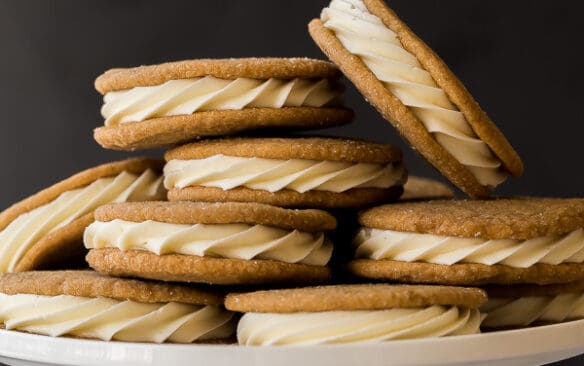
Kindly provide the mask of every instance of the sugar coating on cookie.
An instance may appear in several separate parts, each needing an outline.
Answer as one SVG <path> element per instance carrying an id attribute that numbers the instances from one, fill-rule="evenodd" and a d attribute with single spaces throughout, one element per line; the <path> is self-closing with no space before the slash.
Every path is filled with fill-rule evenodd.
<path id="1" fill-rule="evenodd" d="M 352 116 L 351 112 L 342 107 L 341 96 L 343 89 L 337 81 L 339 74 L 334 65 L 320 60 L 298 59 L 219 59 L 215 60 L 193 60 L 127 69 L 116 69 L 108 71 L 96 80 L 96 86 L 104 95 L 104 103 L 101 112 L 105 120 L 105 127 L 96 130 L 95 136 L 99 143 L 106 147 L 128 149 L 157 146 L 191 140 L 201 136 L 223 135 L 251 129 L 270 127 L 322 127 L 349 122 Z M 226 124 L 224 119 L 232 119 Z M 297 116 L 291 115 L 297 110 Z M 139 123 L 149 121 L 143 125 Z"/>
<path id="2" fill-rule="evenodd" d="M 164 184 L 171 191 L 169 199 L 185 199 L 178 191 L 184 190 L 187 195 L 191 192 L 193 200 L 197 199 L 197 189 L 219 189 L 223 191 L 227 200 L 232 196 L 238 196 L 238 192 L 249 192 L 249 199 L 274 204 L 272 200 L 274 196 L 292 196 L 289 201 L 294 202 L 294 196 L 301 196 L 305 194 L 306 201 L 319 201 L 319 195 L 337 195 L 341 197 L 356 194 L 361 190 L 377 191 L 380 195 L 402 185 L 407 174 L 403 166 L 399 150 L 386 145 L 377 144 L 354 140 L 325 138 L 235 138 L 194 143 L 171 150 L 166 154 L 167 164 L 164 169 Z M 364 201 L 362 206 L 372 202 Z M 330 205 L 336 204 L 334 198 Z"/>
<path id="3" fill-rule="evenodd" d="M 523 169 L 522 162 L 504 137 L 439 57 L 426 45 L 381 1 L 345 0 L 334 0 L 322 11 L 320 20 L 314 20 L 309 27 L 312 36 L 321 48 L 357 86 L 370 102 L 389 120 L 394 124 L 416 149 L 461 189 L 474 196 L 488 195 L 488 190 L 503 182 L 509 174 L 520 175 Z"/>
<path id="4" fill-rule="evenodd" d="M 138 159 L 103 165 L 78 174 L 23 201 L 14 205 L 1 214 L 3 228 L 0 232 L 0 272 L 10 272 L 15 270 L 23 258 L 32 262 L 42 261 L 42 256 L 51 250 L 50 246 L 44 246 L 43 240 L 50 239 L 52 245 L 59 245 L 62 240 L 74 242 L 75 237 L 79 243 L 82 236 L 75 229 L 72 237 L 67 233 L 68 228 L 76 226 L 80 222 L 86 223 L 92 221 L 88 216 L 98 207 L 109 202 L 139 201 L 162 198 L 164 194 L 159 168 L 161 163 L 156 160 Z M 37 244 L 44 247 L 40 250 L 34 249 Z M 26 258 L 29 253 L 36 258 Z M 60 265 L 67 266 L 67 262 Z"/>
<path id="5" fill-rule="evenodd" d="M 584 319 L 584 282 L 580 282 L 556 285 L 538 286 L 533 285 L 489 287 L 485 288 L 489 296 L 489 301 L 481 307 L 481 311 L 488 314 L 487 319 L 482 323 L 485 328 L 495 329 L 524 327 L 542 324 L 551 324 L 580 319 Z"/>
<path id="6" fill-rule="evenodd" d="M 291 210 L 254 203 L 206 203 L 184 202 L 148 202 L 119 204 L 102 207 L 96 214 L 96 221 L 85 229 L 84 242 L 86 248 L 100 250 L 106 249 L 119 251 L 120 256 L 141 252 L 145 258 L 158 262 L 193 258 L 189 264 L 195 268 L 186 268 L 185 281 L 196 281 L 198 268 L 208 276 L 200 278 L 203 282 L 224 283 L 221 278 L 228 275 L 219 273 L 213 278 L 212 267 L 213 259 L 219 264 L 230 265 L 226 272 L 237 271 L 236 266 L 253 267 L 252 260 L 276 262 L 289 265 L 325 267 L 331 258 L 333 246 L 326 233 L 336 227 L 335 218 L 321 210 Z M 88 258 L 93 267 L 101 270 L 103 261 L 96 260 L 96 253 Z M 178 265 L 170 272 L 175 272 L 176 278 L 181 279 L 180 269 Z M 286 272 L 286 266 L 279 266 L 282 271 Z M 256 277 L 264 277 L 259 270 Z M 151 268 L 143 272 L 152 272 Z"/>
<path id="7" fill-rule="evenodd" d="M 229 294 L 226 300 L 226 307 L 235 311 L 245 312 L 238 325 L 237 334 L 239 343 L 243 345 L 303 345 L 357 343 L 372 343 L 392 340 L 475 334 L 480 332 L 480 324 L 483 318 L 477 307 L 486 301 L 486 295 L 478 289 L 430 286 L 360 285 L 341 285 L 312 288 L 304 288 L 289 290 L 271 290 L 245 294 Z"/>
<path id="8" fill-rule="evenodd" d="M 232 313 L 222 308 L 220 295 L 209 291 L 181 286 L 105 277 L 90 271 L 48 271 L 44 272 L 26 272 L 15 274 L 5 274 L 0 277 L 0 320 L 7 330 L 16 330 L 55 337 L 69 336 L 107 341 L 188 343 L 227 338 L 233 334 L 235 326 Z"/>
<path id="9" fill-rule="evenodd" d="M 496 266 L 487 270 L 502 277 L 508 278 L 536 265 L 551 266 L 550 271 L 555 272 L 553 266 L 563 265 L 567 268 L 572 265 L 576 277 L 581 271 L 576 267 L 584 263 L 584 200 L 574 199 L 501 199 L 489 201 L 438 201 L 400 204 L 377 207 L 362 213 L 359 219 L 362 226 L 354 240 L 356 258 L 375 261 L 389 261 L 374 266 L 381 271 L 384 266 L 389 270 L 400 262 L 405 263 L 399 267 L 405 271 L 409 262 L 421 267 L 425 263 L 438 265 L 434 267 L 426 266 L 427 271 L 443 269 L 448 273 L 448 266 L 454 272 L 454 265 L 459 265 L 462 271 L 466 263 L 478 266 L 467 266 L 466 270 L 488 271 L 477 265 Z M 365 262 L 358 262 L 352 267 L 360 272 L 365 269 Z M 546 281 L 542 270 L 541 281 Z M 516 269 L 507 270 L 501 266 Z M 376 271 L 371 267 L 371 273 Z"/>

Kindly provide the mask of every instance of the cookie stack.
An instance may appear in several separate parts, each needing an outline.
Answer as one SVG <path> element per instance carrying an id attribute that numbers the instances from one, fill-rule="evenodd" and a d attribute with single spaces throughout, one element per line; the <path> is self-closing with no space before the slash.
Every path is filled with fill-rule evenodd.
<path id="1" fill-rule="evenodd" d="M 584 318 L 584 199 L 487 198 L 509 175 L 520 176 L 524 168 L 518 154 L 444 62 L 380 0 L 333 0 L 308 27 L 313 39 L 334 64 L 319 60 L 262 58 L 184 61 L 108 71 L 96 79 L 95 87 L 103 94 L 105 126 L 95 129 L 94 139 L 107 149 L 128 150 L 169 147 L 163 160 L 137 159 L 108 164 L 82 172 L 19 203 L 0 214 L 0 272 L 11 272 L 0 276 L 0 319 L 6 328 L 49 335 L 141 342 L 229 342 L 236 330 L 241 345 L 274 345 L 370 342 L 479 333 L 483 329 L 512 328 Z M 339 68 L 421 156 L 472 200 L 452 200 L 453 192 L 443 184 L 417 177 L 411 178 L 399 203 L 406 177 L 401 151 L 391 146 L 354 139 L 295 136 L 290 131 L 330 127 L 350 122 L 353 112 L 342 106 Z M 349 254 L 338 262 L 330 262 L 334 252 Z M 72 271 L 78 266 L 88 266 L 96 271 Z M 243 291 L 260 284 L 263 291 Z"/>

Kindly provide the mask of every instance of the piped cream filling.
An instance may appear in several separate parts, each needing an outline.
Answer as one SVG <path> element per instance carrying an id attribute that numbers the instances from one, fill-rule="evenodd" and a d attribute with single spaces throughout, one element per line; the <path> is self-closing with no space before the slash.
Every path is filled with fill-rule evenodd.
<path id="1" fill-rule="evenodd" d="M 37 242 L 50 233 L 65 226 L 105 204 L 129 201 L 138 201 L 151 200 L 161 196 L 163 190 L 162 183 L 162 177 L 150 170 L 146 170 L 141 176 L 122 171 L 118 176 L 99 179 L 85 187 L 65 192 L 51 202 L 21 215 L 9 224 L 4 230 L 0 231 L 0 272 L 12 272 L 25 253 Z"/>
<path id="2" fill-rule="evenodd" d="M 329 7 L 323 9 L 321 17 L 325 27 L 331 30 L 347 50 L 358 57 L 384 85 L 394 95 L 416 115 L 439 144 L 458 161 L 469 169 L 482 185 L 495 187 L 506 179 L 507 175 L 502 168 L 501 162 L 484 142 L 479 139 L 463 114 L 449 99 L 444 90 L 439 87 L 429 72 L 425 70 L 416 57 L 405 49 L 395 33 L 385 26 L 380 18 L 370 13 L 362 0 L 332 0 Z"/>
<path id="3" fill-rule="evenodd" d="M 87 228 L 84 235 L 84 242 L 87 249 L 116 248 L 124 251 L 131 250 L 144 250 L 158 255 L 177 254 L 249 260 L 254 259 L 270 259 L 284 262 L 323 266 L 327 264 L 331 258 L 333 246 L 323 233 L 309 233 L 296 230 L 287 230 L 264 225 L 234 224 L 201 224 L 189 225 L 147 221 L 139 223 L 126 221 L 120 219 L 107 222 L 96 221 Z"/>
<path id="4" fill-rule="evenodd" d="M 128 300 L 124 301 L 107 298 L 90 298 L 66 295 L 54 296 L 43 296 L 26 294 L 8 295 L 0 293 L 0 320 L 8 330 L 16 330 L 56 337 L 65 335 L 109 341 L 114 340 L 131 342 L 174 343 L 191 343 L 198 340 L 229 338 L 236 331 L 232 313 L 217 306 L 201 306 L 179 303 L 140 303 Z"/>
<path id="5" fill-rule="evenodd" d="M 424 308 L 380 310 L 372 311 L 334 311 L 311 313 L 295 313 L 285 314 L 263 313 L 247 313 L 241 319 L 237 329 L 238 342 L 242 345 L 304 345 L 358 343 L 371 343 L 402 339 L 412 339 L 471 334 L 479 333 L 482 317 L 479 311 L 453 306 L 437 306 Z"/>
<path id="6" fill-rule="evenodd" d="M 367 228 L 361 228 L 354 240 L 354 244 L 356 248 L 356 257 L 380 260 L 384 259 L 407 262 L 425 262 L 446 265 L 451 265 L 457 263 L 478 263 L 488 265 L 501 264 L 513 267 L 524 268 L 529 267 L 537 263 L 543 263 L 556 265 L 562 263 L 584 263 L 584 229 L 579 229 L 565 235 L 548 237 L 541 237 L 527 240 L 468 238 L 443 236 Z"/>
<path id="7" fill-rule="evenodd" d="M 227 156 L 220 154 L 201 159 L 185 160 L 172 160 L 167 163 L 164 169 L 164 182 L 166 189 L 183 188 L 191 186 L 216 187 L 227 190 L 239 187 L 244 187 L 271 192 L 287 189 L 302 193 L 313 190 L 336 192 L 340 193 L 355 188 L 388 188 L 398 185 L 402 185 L 406 178 L 406 171 L 401 163 L 385 164 L 355 163 L 335 161 L 321 161 L 301 159 L 290 159 L 286 160 Z"/>
<path id="8" fill-rule="evenodd" d="M 327 79 L 305 79 L 297 78 L 292 80 L 239 78 L 232 80 L 216 78 L 211 76 L 190 79 L 170 80 L 161 85 L 138 87 L 126 90 L 107 92 L 104 97 L 104 104 L 101 110 L 102 115 L 105 119 L 105 125 L 109 126 L 132 122 L 137 122 L 152 118 L 192 114 L 200 111 L 223 110 L 240 110 L 245 108 L 320 107 L 340 105 L 341 90 Z"/>

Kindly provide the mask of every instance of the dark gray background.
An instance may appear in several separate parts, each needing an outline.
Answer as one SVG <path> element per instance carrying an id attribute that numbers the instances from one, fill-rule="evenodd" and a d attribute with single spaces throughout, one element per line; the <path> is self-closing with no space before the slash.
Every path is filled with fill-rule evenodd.
<path id="1" fill-rule="evenodd" d="M 188 58 L 262 56 L 298 56 L 323 57 L 308 35 L 306 25 L 328 1 L 324 0 L 284 1 L 262 0 L 234 1 L 16 1 L 0 0 L 0 209 L 84 168 L 129 155 L 102 150 L 92 139 L 92 129 L 103 123 L 99 113 L 101 98 L 93 88 L 94 78 L 110 67 L 133 66 Z M 393 0 L 390 4 L 414 30 L 441 55 L 462 80 L 520 153 L 526 165 L 526 174 L 501 186 L 497 193 L 504 195 L 581 196 L 584 176 L 581 171 L 583 119 L 584 74 L 580 50 L 582 43 L 582 3 L 566 0 L 542 1 L 414 0 Z M 362 137 L 396 144 L 404 148 L 411 173 L 437 177 L 433 170 L 400 141 L 390 126 L 349 85 L 346 100 L 358 115 L 353 125 L 325 132 L 331 134 Z"/>

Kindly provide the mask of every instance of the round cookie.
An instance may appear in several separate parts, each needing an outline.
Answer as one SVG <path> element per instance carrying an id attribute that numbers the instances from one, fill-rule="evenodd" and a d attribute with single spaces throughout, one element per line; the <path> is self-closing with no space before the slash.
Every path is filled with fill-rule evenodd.
<path id="1" fill-rule="evenodd" d="M 407 173 L 403 167 L 401 151 L 392 146 L 350 139 L 315 137 L 299 137 L 295 138 L 229 138 L 197 142 L 175 148 L 166 153 L 165 184 L 169 191 L 168 198 L 172 201 L 214 201 L 260 202 L 285 207 L 353 208 L 365 207 L 380 202 L 396 200 L 402 192 L 402 186 Z"/>
<path id="2" fill-rule="evenodd" d="M 328 213 L 318 210 L 292 210 L 255 203 L 144 202 L 106 205 L 95 211 L 96 222 L 86 229 L 84 237 L 85 246 L 90 250 L 86 259 L 92 268 L 108 275 L 135 277 L 168 281 L 222 284 L 299 283 L 308 282 L 319 282 L 330 278 L 330 269 L 326 266 L 332 254 L 332 244 L 325 233 L 336 228 L 336 220 Z"/>
<path id="3" fill-rule="evenodd" d="M 400 198 L 401 201 L 423 200 L 445 198 L 454 198 L 454 192 L 449 187 L 442 183 L 431 179 L 410 175 L 404 186 L 404 192 Z"/>
<path id="4" fill-rule="evenodd" d="M 356 249 L 355 259 L 349 263 L 349 270 L 356 275 L 374 279 L 416 283 L 425 283 L 469 285 L 500 284 L 537 284 L 541 285 L 576 281 L 584 279 L 584 199 L 521 198 L 517 199 L 498 199 L 485 201 L 445 200 L 393 204 L 377 207 L 361 213 L 359 221 L 362 226 L 354 241 Z"/>
<path id="5" fill-rule="evenodd" d="M 353 112 L 341 106 L 340 99 L 342 88 L 338 81 L 340 74 L 335 66 L 325 61 L 302 58 L 246 58 L 242 59 L 212 59 L 190 60 L 124 69 L 113 69 L 96 78 L 95 88 L 104 95 L 103 115 L 105 119 L 105 126 L 97 128 L 94 133 L 95 140 L 107 149 L 132 150 L 170 145 L 195 140 L 201 137 L 228 135 L 250 130 L 273 128 L 302 129 L 317 129 L 351 122 Z"/>
<path id="6" fill-rule="evenodd" d="M 534 285 L 492 286 L 485 287 L 490 300 L 480 308 L 488 315 L 483 324 L 486 329 L 501 329 L 516 328 L 537 325 L 551 324 L 580 319 L 584 319 L 584 281 L 541 286 Z"/>
<path id="7" fill-rule="evenodd" d="M 230 338 L 234 330 L 233 314 L 223 309 L 223 294 L 206 288 L 103 276 L 93 271 L 32 271 L 0 274 L 0 320 L 7 329 L 23 331 L 52 336 L 70 336 L 94 339 L 160 343 L 164 342 L 187 343 Z"/>
<path id="8" fill-rule="evenodd" d="M 308 31 L 322 51 L 335 63 L 385 119 L 395 127 L 410 145 L 458 188 L 473 197 L 486 197 L 494 187 L 503 181 L 510 174 L 518 177 L 523 171 L 523 163 L 508 141 L 445 63 L 381 0 L 334 0 L 323 11 L 320 19 L 311 20 Z"/>
<path id="9" fill-rule="evenodd" d="M 78 173 L 11 206 L 0 214 L 0 272 L 55 268 L 75 268 L 84 264 L 83 258 L 86 253 L 81 242 L 84 229 L 93 221 L 93 211 L 102 204 L 115 201 L 161 199 L 166 194 L 162 185 L 161 173 L 164 162 L 158 159 L 137 158 L 104 164 Z"/>
<path id="10" fill-rule="evenodd" d="M 364 285 L 343 285 L 293 289 L 260 291 L 249 293 L 229 294 L 224 305 L 230 310 L 245 313 L 239 323 L 237 333 L 239 343 L 243 345 L 306 345 L 388 341 L 394 339 L 407 339 L 478 333 L 481 319 L 478 307 L 486 302 L 487 297 L 482 289 L 440 286 L 414 286 L 402 285 L 366 284 Z"/>

